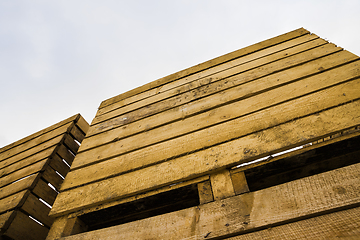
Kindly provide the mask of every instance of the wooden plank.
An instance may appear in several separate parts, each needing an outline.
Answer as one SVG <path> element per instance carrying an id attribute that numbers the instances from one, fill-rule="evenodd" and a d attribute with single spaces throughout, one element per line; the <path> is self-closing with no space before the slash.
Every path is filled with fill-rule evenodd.
<path id="1" fill-rule="evenodd" d="M 53 222 L 53 218 L 49 217 L 48 214 L 50 212 L 50 208 L 48 207 L 32 194 L 30 194 L 22 206 L 21 209 L 28 214 L 36 219 L 42 223 L 46 226 L 49 227 L 51 226 Z"/>
<path id="2" fill-rule="evenodd" d="M 88 133 L 89 126 L 88 122 L 80 115 L 79 119 L 77 120 L 76 125 L 80 128 L 82 132 L 86 135 L 87 131 Z"/>
<path id="3" fill-rule="evenodd" d="M 25 143 L 12 148 L 7 151 L 0 154 L 0 161 L 2 161 L 13 156 L 35 147 L 39 145 L 64 133 L 69 131 L 75 123 L 71 122 L 70 122 L 52 131 L 42 135 L 29 141 Z"/>
<path id="4" fill-rule="evenodd" d="M 24 168 L 9 175 L 4 176 L 0 178 L 0 187 L 1 187 L 5 186 L 13 182 L 22 178 L 38 172 L 42 171 L 47 163 L 47 161 L 45 160 L 39 162 Z"/>
<path id="5" fill-rule="evenodd" d="M 48 184 L 44 181 L 45 180 L 39 179 L 32 192 L 40 198 L 47 202 L 48 204 L 52 205 L 54 202 L 57 195 L 57 192 L 48 186 Z"/>
<path id="6" fill-rule="evenodd" d="M 54 215 L 60 215 L 86 207 L 95 205 L 158 188 L 165 185 L 201 176 L 215 171 L 221 168 L 230 167 L 278 152 L 293 148 L 336 133 L 344 129 L 353 127 L 360 124 L 360 111 L 356 111 L 360 106 L 360 101 L 355 101 L 340 106 L 282 124 L 259 132 L 200 151 L 132 172 L 97 182 L 60 193 L 55 202 L 51 212 Z M 277 118 L 284 115 L 275 115 L 273 121 L 277 122 Z M 291 109 L 297 111 L 297 106 L 289 105 Z M 306 104 L 305 108 L 312 105 L 311 100 Z M 287 112 L 287 108 L 282 108 L 284 114 Z M 253 117 L 250 122 L 257 121 Z M 360 92 L 357 88 L 352 90 Z M 248 126 L 248 124 L 244 124 L 240 126 Z M 81 200 L 77 196 L 82 196 Z M 261 123 L 265 124 L 264 120 Z"/>
<path id="7" fill-rule="evenodd" d="M 224 169 L 210 175 L 210 179 L 212 190 L 214 196 L 214 200 L 216 201 L 230 197 L 234 196 L 235 194 L 234 188 L 231 179 L 229 170 L 225 169 Z"/>
<path id="8" fill-rule="evenodd" d="M 351 209 L 345 210 L 308 219 L 291 223 L 273 227 L 251 233 L 243 234 L 235 237 L 225 238 L 228 240 L 261 240 L 265 239 L 270 240 L 285 240 L 320 239 L 343 239 L 354 240 L 360 238 L 360 208 L 353 208 Z"/>
<path id="9" fill-rule="evenodd" d="M 1 199 L 0 200 L 0 213 L 2 213 L 13 209 L 21 205 L 25 200 L 27 196 L 30 192 L 27 190 L 20 192 L 5 198 Z"/>
<path id="10" fill-rule="evenodd" d="M 0 153 L 2 153 L 14 147 L 24 143 L 43 134 L 44 134 L 64 125 L 70 122 L 78 120 L 79 114 L 77 114 L 49 127 L 30 135 L 22 139 L 15 142 L 4 147 L 0 148 Z"/>
<path id="11" fill-rule="evenodd" d="M 24 159 L 40 152 L 44 150 L 60 143 L 63 138 L 63 135 L 61 135 L 48 141 L 40 144 L 35 147 L 16 155 L 6 159 L 2 161 L 1 162 L 3 166 L 7 166 L 11 164 L 15 163 Z"/>
<path id="12" fill-rule="evenodd" d="M 266 48 L 289 40 L 310 33 L 302 27 L 298 29 L 290 32 L 252 45 L 230 53 L 224 55 L 208 61 L 175 73 L 144 85 L 104 101 L 103 101 L 99 107 L 100 109 L 108 105 L 110 105 L 121 100 L 138 94 L 145 91 L 158 87 L 162 85 L 183 77 L 190 75 L 203 70 L 231 60 Z"/>
<path id="13" fill-rule="evenodd" d="M 85 134 L 76 126 L 74 126 L 70 131 L 71 136 L 75 139 L 76 139 L 80 144 L 85 137 Z"/>
<path id="14" fill-rule="evenodd" d="M 62 187 L 65 189 L 131 170 L 144 167 L 148 165 L 163 161 L 173 156 L 180 155 L 234 138 L 244 136 L 253 132 L 262 130 L 287 121 L 331 107 L 337 106 L 339 104 L 359 98 L 360 90 L 359 92 L 360 81 L 356 80 L 343 84 L 288 102 L 227 122 L 187 135 L 161 143 L 105 161 L 98 164 L 77 170 L 72 170 L 67 176 Z M 92 151 L 83 152 L 78 154 L 76 160 L 72 165 L 72 169 L 77 168 L 97 159 L 102 159 L 103 153 L 97 149 L 107 150 L 106 154 L 113 152 L 115 150 L 105 148 L 111 146 L 120 152 L 122 148 L 115 143 L 111 145 L 97 148 Z M 192 126 L 198 127 L 197 123 L 211 124 L 213 119 L 218 119 L 223 120 L 222 116 L 230 117 L 235 114 L 249 112 L 245 109 L 252 107 L 243 101 L 235 108 L 228 108 L 227 112 L 215 111 L 206 115 L 199 121 L 192 122 Z M 322 79 L 318 77 L 316 82 L 312 77 L 303 85 L 299 84 L 295 84 L 293 90 L 288 90 L 280 94 L 282 92 L 276 92 L 264 99 L 269 99 L 270 103 L 275 103 L 278 99 L 290 95 L 295 96 L 296 92 L 300 92 L 314 84 L 321 84 Z M 253 104 L 259 109 L 267 102 L 256 97 Z M 175 131 L 190 127 L 190 123 L 182 121 L 183 125 L 177 126 L 181 129 L 175 129 Z M 328 80 L 337 75 L 333 74 L 325 78 Z M 158 132 L 160 136 L 154 136 L 155 139 L 166 134 Z M 264 121 L 265 117 L 272 121 Z M 136 144 L 141 144 L 140 139 Z M 94 155 L 87 154 L 92 152 Z"/>
<path id="15" fill-rule="evenodd" d="M 106 121 L 92 126 L 87 134 L 87 138 L 84 142 L 85 145 L 80 148 L 80 152 L 90 147 L 86 145 L 89 141 L 89 137 L 96 134 L 104 134 L 109 138 L 103 137 L 105 143 L 111 140 L 111 132 L 105 132 L 114 129 L 113 132 L 118 134 L 120 138 L 153 128 L 169 122 L 185 118 L 198 112 L 207 110 L 224 103 L 224 96 L 226 96 L 226 100 L 230 101 L 242 98 L 245 96 L 232 95 L 231 92 L 241 91 L 244 83 L 243 75 L 242 74 L 223 79 L 210 85 L 203 86 L 191 91 L 162 101 L 148 106 L 131 113 L 115 117 Z M 296 79 L 306 77 L 323 71 L 338 65 L 358 59 L 358 57 L 346 51 L 342 51 L 334 54 L 288 69 L 283 70 L 282 72 L 274 73 L 272 75 L 263 77 L 256 81 L 257 88 L 248 93 L 247 97 L 272 87 L 293 81 Z M 220 103 L 215 100 L 209 101 L 207 100 L 218 96 L 222 100 Z M 249 86 L 254 86 L 253 82 L 244 85 L 248 90 Z M 127 125 L 119 129 L 115 129 L 120 127 L 125 124 Z M 286 66 L 286 61 L 281 67 Z M 155 112 L 161 112 L 161 118 L 159 114 Z M 221 91 L 221 94 L 214 94 Z M 135 122 L 128 122 L 138 120 Z M 276 79 L 276 81 L 270 81 Z"/>
<path id="16" fill-rule="evenodd" d="M 237 195 L 249 192 L 249 188 L 246 179 L 246 177 L 243 171 L 236 171 L 238 172 L 231 171 L 231 177 L 235 193 Z"/>
<path id="17" fill-rule="evenodd" d="M 186 91 L 197 86 L 196 82 L 197 82 L 201 79 L 239 65 L 251 63 L 254 67 L 261 58 L 266 57 L 265 63 L 267 61 L 269 62 L 279 57 L 279 52 L 284 50 L 288 51 L 280 54 L 280 58 L 289 57 L 285 54 L 294 55 L 294 49 L 289 50 L 289 48 L 292 48 L 296 46 L 318 38 L 315 34 L 312 35 L 305 35 L 303 36 L 256 52 L 213 67 L 209 68 L 197 73 L 175 81 L 168 84 L 164 85 L 159 88 L 155 89 L 156 91 L 145 92 L 141 94 L 128 98 L 116 103 L 100 109 L 98 111 L 95 118 L 98 116 L 133 103 L 138 101 L 139 102 L 146 102 L 155 95 L 163 95 L 166 91 L 173 90 L 177 87 L 177 94 L 185 90 Z M 202 84 L 206 84 L 210 82 L 207 78 L 206 81 L 202 81 Z M 264 62 L 263 58 L 261 61 Z"/>
<path id="18" fill-rule="evenodd" d="M 50 160 L 49 166 L 54 169 L 54 170 L 59 172 L 62 176 L 66 177 L 66 176 L 70 169 L 69 166 L 64 163 L 62 159 L 59 155 L 55 154 Z"/>
<path id="19" fill-rule="evenodd" d="M 57 189 L 60 189 L 60 187 L 63 181 L 63 178 L 62 178 L 57 174 L 55 170 L 48 166 L 42 174 L 42 176 L 43 178 Z"/>
<path id="20" fill-rule="evenodd" d="M 64 143 L 66 147 L 67 145 L 68 149 L 69 149 L 75 154 L 76 154 L 79 148 L 79 145 L 75 142 L 73 137 L 68 134 L 67 133 L 64 139 Z"/>
<path id="21" fill-rule="evenodd" d="M 198 188 L 199 200 L 200 204 L 203 204 L 208 203 L 214 201 L 214 198 L 210 181 L 205 181 L 197 184 Z"/>
<path id="22" fill-rule="evenodd" d="M 0 162 L 0 175 L 2 176 L 7 175 L 18 170 L 36 163 L 37 162 L 41 161 L 51 156 L 54 152 L 57 146 L 55 145 L 45 150 L 35 154 L 20 161 L 13 164 L 9 162 L 3 161 L 5 162 Z"/>
<path id="23" fill-rule="evenodd" d="M 7 197 L 24 190 L 26 189 L 30 189 L 34 187 L 36 182 L 39 177 L 38 174 L 35 174 L 28 177 L 17 182 L 11 184 L 4 187 L 0 188 L 0 199 Z"/>
<path id="24" fill-rule="evenodd" d="M 332 44 L 326 44 L 326 40 L 318 39 L 275 54 L 233 67 L 210 76 L 206 78 L 195 81 L 188 84 L 154 96 L 150 98 L 135 103 L 95 117 L 91 124 L 93 125 L 119 115 L 124 114 L 139 108 L 143 107 L 142 111 L 148 112 L 146 116 L 156 113 L 157 107 L 152 108 L 146 105 L 148 105 L 155 102 L 162 101 L 167 98 L 177 95 L 183 92 L 187 92 L 195 88 L 215 82 L 234 75 L 243 73 L 244 81 L 249 81 L 254 79 L 254 77 L 259 77 L 264 76 L 277 70 L 274 65 L 278 68 L 284 68 L 296 65 L 300 62 L 304 62 L 304 56 L 308 61 L 311 59 L 330 54 L 332 52 L 340 51 L 342 49 L 336 47 Z M 129 116 L 127 122 L 131 122 L 131 116 Z M 303 52 L 300 56 L 296 54 Z M 175 102 L 179 104 L 176 100 L 180 100 L 175 98 Z M 295 55 L 297 60 L 294 61 Z"/>
<path id="25" fill-rule="evenodd" d="M 91 232 L 83 233 L 65 238 L 66 240 L 87 239 L 111 239 L 115 236 L 119 239 L 205 239 L 221 239 L 226 236 L 245 233 L 249 231 L 271 227 L 275 225 L 321 215 L 337 211 L 345 207 L 358 207 L 360 203 L 360 163 L 349 166 L 269 188 L 236 196 L 202 205 L 154 217 Z"/>
<path id="26" fill-rule="evenodd" d="M 56 153 L 70 165 L 71 165 L 73 161 L 75 156 L 74 155 L 70 153 L 68 148 L 62 144 L 61 144 L 57 150 Z"/>
<path id="27" fill-rule="evenodd" d="M 0 214 L 0 234 L 3 234 L 9 226 L 12 221 L 13 220 L 15 216 L 15 212 L 14 211 L 10 211 L 2 214 Z"/>
<path id="28" fill-rule="evenodd" d="M 16 211 L 16 216 L 13 221 L 11 225 L 6 232 L 4 235 L 16 240 L 21 240 L 25 239 L 30 240 L 41 240 L 45 239 L 49 230 L 45 227 L 40 225 L 23 213 L 19 211 Z"/>

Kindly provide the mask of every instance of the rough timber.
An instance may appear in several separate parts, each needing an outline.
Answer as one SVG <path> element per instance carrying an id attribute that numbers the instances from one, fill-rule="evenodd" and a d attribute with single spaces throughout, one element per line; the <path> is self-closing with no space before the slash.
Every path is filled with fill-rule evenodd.
<path id="1" fill-rule="evenodd" d="M 251 239 L 255 238 L 286 239 L 345 237 L 360 237 L 358 215 L 360 204 L 360 161 L 359 157 L 360 145 L 360 61 L 359 57 L 301 28 L 225 55 L 165 77 L 102 102 L 55 201 L 49 216 L 57 217 L 46 239 Z"/>

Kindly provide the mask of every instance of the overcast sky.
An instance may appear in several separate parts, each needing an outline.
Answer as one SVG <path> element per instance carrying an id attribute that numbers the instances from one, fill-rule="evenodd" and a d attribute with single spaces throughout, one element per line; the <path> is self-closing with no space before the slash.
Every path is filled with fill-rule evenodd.
<path id="1" fill-rule="evenodd" d="M 84 0 L 42 1 L 0 0 L 0 148 L 78 113 L 90 123 L 94 117 L 101 101 L 170 74 L 227 53 L 290 31 L 302 27 L 360 56 L 360 0 L 323 1 L 317 0 L 287 1 L 173 0 L 130 0 L 126 1 L 114 0 Z"/>

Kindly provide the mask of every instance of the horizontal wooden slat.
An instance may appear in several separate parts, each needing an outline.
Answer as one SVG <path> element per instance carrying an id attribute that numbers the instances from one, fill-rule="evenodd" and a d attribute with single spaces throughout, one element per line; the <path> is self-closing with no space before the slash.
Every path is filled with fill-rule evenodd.
<path id="1" fill-rule="evenodd" d="M 69 152 L 69 149 L 65 146 L 63 145 L 65 144 L 61 144 L 57 150 L 56 154 L 57 154 L 69 164 L 71 165 L 73 161 L 75 156 Z"/>
<path id="2" fill-rule="evenodd" d="M 213 83 L 236 74 L 244 74 L 242 82 L 250 81 L 254 79 L 254 72 L 257 77 L 260 77 L 286 67 L 293 66 L 300 61 L 304 62 L 304 57 L 308 60 L 317 56 L 322 56 L 330 53 L 333 51 L 338 51 L 342 49 L 330 44 L 323 45 L 327 42 L 321 39 L 317 39 L 297 46 L 293 48 L 243 64 L 225 70 L 212 75 L 204 79 L 200 79 L 196 81 L 175 89 L 156 95 L 151 98 L 138 102 L 99 116 L 94 118 L 92 125 L 96 124 L 119 115 L 124 114 L 139 108 L 144 108 L 138 110 L 138 111 L 129 115 L 123 116 L 127 118 L 125 122 L 128 123 L 135 120 L 133 115 L 143 115 L 148 116 L 167 109 L 170 107 L 180 105 L 182 104 L 176 95 L 178 95 L 183 92 L 187 92 L 195 88 Z M 148 105 L 172 97 L 174 98 L 168 100 L 164 103 L 160 102 L 159 104 L 147 106 Z M 291 61 L 295 55 L 304 52 L 300 57 L 298 55 L 298 60 L 293 62 Z M 314 48 L 319 50 L 315 53 L 312 49 Z M 324 45 L 323 49 L 318 46 Z M 330 52 L 326 52 L 327 49 Z M 170 105 L 166 108 L 169 103 Z"/>
<path id="3" fill-rule="evenodd" d="M 140 93 L 160 86 L 167 83 L 175 80 L 203 70 L 231 60 L 240 57 L 260 50 L 286 41 L 309 33 L 310 32 L 304 29 L 305 28 L 301 28 L 290 32 L 258 43 L 250 46 L 227 54 L 211 60 L 186 69 L 175 73 L 137 88 L 109 99 L 102 102 L 99 108 L 102 108 L 106 106 L 114 103 L 126 98 L 136 95 Z"/>
<path id="4" fill-rule="evenodd" d="M 4 187 L 0 188 L 0 199 L 7 197 L 18 192 L 22 191 L 26 189 L 31 189 L 35 184 L 38 178 L 38 174 L 35 174 L 28 177 L 17 182 L 11 184 Z"/>
<path id="5" fill-rule="evenodd" d="M 35 147 L 16 155 L 1 161 L 1 164 L 6 166 L 17 162 L 22 160 L 25 158 L 29 157 L 42 151 L 48 148 L 58 144 L 60 143 L 64 136 L 62 135 L 59 136 L 48 141 L 40 144 Z"/>
<path id="6" fill-rule="evenodd" d="M 5 198 L 1 199 L 0 200 L 0 213 L 2 213 L 13 209 L 17 207 L 22 204 L 25 200 L 27 196 L 30 192 L 27 190 L 20 192 Z"/>
<path id="7" fill-rule="evenodd" d="M 52 131 L 42 135 L 27 142 L 23 144 L 13 148 L 5 152 L 0 154 L 0 161 L 2 161 L 13 156 L 21 153 L 27 150 L 30 151 L 29 149 L 34 148 L 39 145 L 51 139 L 63 134 L 68 131 L 74 126 L 74 122 L 70 122 Z"/>
<path id="8" fill-rule="evenodd" d="M 37 197 L 32 194 L 30 194 L 22 206 L 21 209 L 25 212 L 39 221 L 48 227 L 50 227 L 53 222 L 53 218 L 49 217 L 48 214 L 50 212 L 50 208 L 40 201 Z"/>
<path id="9" fill-rule="evenodd" d="M 8 230 L 6 231 L 5 236 L 7 236 L 13 239 L 18 240 L 26 239 L 27 240 L 44 240 L 46 237 L 49 230 L 45 227 L 40 225 L 23 213 L 19 211 L 16 211 L 16 216 Z"/>
<path id="10" fill-rule="evenodd" d="M 61 184 L 63 183 L 63 179 L 57 174 L 55 170 L 50 167 L 47 167 L 43 173 L 42 176 L 46 181 L 53 185 L 56 189 L 60 189 Z"/>
<path id="11" fill-rule="evenodd" d="M 269 188 L 236 196 L 202 205 L 154 217 L 99 230 L 66 237 L 65 240 L 86 239 L 111 239 L 115 236 L 119 239 L 221 239 L 227 236 L 244 233 L 251 231 L 302 219 L 317 216 L 336 211 L 344 207 L 352 206 L 356 207 L 360 205 L 360 163 L 349 166 Z"/>
<path id="12" fill-rule="evenodd" d="M 353 127 L 360 124 L 360 111 L 356 111 L 360 106 L 360 101 L 356 101 L 315 114 L 291 121 L 281 125 L 248 135 L 239 139 L 231 141 L 197 152 L 162 163 L 122 175 L 60 193 L 55 201 L 54 206 L 51 212 L 54 215 L 61 215 L 82 208 L 114 200 L 164 186 L 164 185 L 178 182 L 204 175 L 214 171 L 219 168 L 228 167 L 253 160 L 260 157 L 292 148 L 335 133 L 344 129 Z M 277 117 L 282 115 L 277 115 L 270 118 L 273 122 L 277 122 Z M 294 111 L 299 110 L 292 105 L 288 105 Z M 304 105 L 308 107 L 312 105 L 311 101 Z M 283 108 L 284 113 L 289 110 Z M 359 92 L 358 88 L 352 90 Z M 257 120 L 250 118 L 251 122 Z"/>
<path id="13" fill-rule="evenodd" d="M 306 35 L 265 49 L 233 60 L 213 67 L 197 73 L 178 80 L 162 86 L 156 90 L 156 94 L 150 95 L 143 99 L 141 95 L 149 93 L 145 93 L 128 98 L 104 108 L 99 109 L 94 120 L 97 121 L 97 117 L 106 113 L 126 106 L 127 109 L 135 109 L 134 105 L 141 106 L 147 103 L 155 101 L 155 99 L 159 100 L 166 97 L 196 88 L 203 84 L 207 84 L 216 81 L 217 75 L 219 73 L 241 65 L 246 65 L 239 69 L 250 69 L 255 66 L 259 65 L 290 56 L 294 54 L 304 47 L 302 46 L 299 48 L 294 46 L 296 46 L 318 38 L 315 34 L 312 35 Z M 315 42 L 327 43 L 324 40 Z M 203 79 L 211 75 L 211 79 Z M 140 99 L 141 100 L 134 103 L 136 99 Z M 128 107 L 127 104 L 133 105 Z M 166 92 L 170 90 L 170 94 Z M 305 45 L 309 47 L 309 44 Z M 126 110 L 122 110 L 124 113 Z"/>
<path id="14" fill-rule="evenodd" d="M 273 106 L 274 105 L 288 100 L 352 78 L 360 75 L 360 69 L 356 62 L 340 68 L 293 83 L 244 100 L 240 101 L 177 122 L 128 138 L 84 152 L 78 154 L 76 159 L 72 166 L 73 170 L 88 164 L 93 164 L 98 161 L 116 156 L 145 146 L 149 147 L 118 157 L 123 159 L 138 155 L 131 161 L 135 164 L 141 160 L 141 167 L 154 162 L 153 158 L 159 161 L 226 141 L 256 131 L 253 129 L 261 130 L 259 123 L 254 121 L 248 123 L 250 118 L 257 118 L 258 115 L 263 121 L 264 117 L 259 115 L 265 113 L 269 116 L 267 124 L 279 124 L 283 121 L 288 121 L 292 119 L 355 99 L 359 97 L 359 80 L 354 81 L 325 90 L 283 104 L 278 106 Z M 283 106 L 288 107 L 290 104 L 300 111 L 294 111 L 290 105 L 289 111 L 285 116 Z M 278 118 L 283 120 L 279 122 L 274 122 L 271 118 L 277 114 L 282 114 Z M 265 108 L 262 112 L 256 112 L 254 116 L 245 114 L 253 113 Z M 220 123 L 234 118 L 237 119 L 220 124 Z M 245 123 L 250 124 L 247 128 L 243 128 Z M 192 132 L 206 127 L 206 129 L 195 132 Z M 338 96 L 340 92 L 346 96 Z M 310 101 L 314 105 L 308 106 Z M 208 127 L 214 124 L 219 124 L 212 127 Z M 161 142 L 168 139 L 172 139 L 165 142 Z M 149 145 L 160 142 L 155 145 L 149 146 Z M 346 91 L 349 91 L 348 95 L 346 95 Z M 324 106 L 324 108 L 319 108 L 319 106 Z M 183 135 L 190 132 L 192 134 Z M 265 109 L 271 107 L 271 110 Z"/>
<path id="15" fill-rule="evenodd" d="M 196 113 L 211 109 L 222 104 L 243 98 L 250 97 L 257 93 L 274 88 L 293 81 L 299 78 L 316 73 L 338 64 L 342 64 L 357 58 L 355 55 L 342 51 L 341 53 L 332 55 L 324 59 L 320 59 L 298 67 L 298 68 L 286 70 L 280 73 L 272 75 L 268 77 L 262 78 L 254 82 L 243 84 L 220 93 L 209 96 L 197 101 L 194 101 L 182 107 L 167 111 L 139 121 L 135 123 L 131 123 L 121 128 L 117 128 L 110 131 L 104 132 L 95 136 L 89 137 L 83 142 L 79 150 L 79 154 L 88 149 L 114 141 L 117 141 L 130 135 L 136 134 L 146 130 L 146 135 L 153 128 L 166 123 L 182 119 Z M 331 73 L 323 73 L 326 74 L 332 74 L 332 72 L 342 71 L 334 69 Z M 353 64 L 347 66 L 351 68 L 357 65 Z M 185 121 L 182 121 L 178 124 L 181 124 Z M 228 118 L 222 120 L 228 120 Z"/>
<path id="16" fill-rule="evenodd" d="M 40 179 L 39 180 L 33 190 L 33 193 L 51 205 L 53 204 L 57 195 L 57 192 L 48 186 L 48 185 L 44 180 Z"/>
<path id="17" fill-rule="evenodd" d="M 64 163 L 62 159 L 59 155 L 55 154 L 50 161 L 49 166 L 60 173 L 61 175 L 65 177 L 69 171 L 70 170 L 69 166 Z"/>
<path id="18" fill-rule="evenodd" d="M 282 225 L 269 228 L 251 233 L 244 234 L 226 239 L 229 240 L 261 240 L 265 239 L 270 240 L 294 240 L 317 239 L 346 239 L 351 240 L 360 239 L 360 208 L 358 207 L 316 217 L 304 220 Z"/>
<path id="19" fill-rule="evenodd" d="M 12 173 L 8 175 L 4 176 L 0 178 L 0 188 L 17 180 L 35 173 L 39 172 L 43 170 L 47 162 L 47 160 L 44 160 L 24 168 L 18 171 Z"/>
<path id="20" fill-rule="evenodd" d="M 42 130 L 26 137 L 13 143 L 6 146 L 0 149 L 0 153 L 2 153 L 14 147 L 22 144 L 41 135 L 51 131 L 57 128 L 70 122 L 75 121 L 79 118 L 79 116 L 81 115 L 77 114 L 49 127 Z"/>
<path id="21" fill-rule="evenodd" d="M 13 164 L 10 162 L 5 161 L 0 163 L 0 174 L 1 176 L 10 174 L 11 173 L 30 165 L 43 160 L 50 157 L 54 152 L 57 146 L 55 145 L 45 150 L 35 154 L 20 161 Z"/>

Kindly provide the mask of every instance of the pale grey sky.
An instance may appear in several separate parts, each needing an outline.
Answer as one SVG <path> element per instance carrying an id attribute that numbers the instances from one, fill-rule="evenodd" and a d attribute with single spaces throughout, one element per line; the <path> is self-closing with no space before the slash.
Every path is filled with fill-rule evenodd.
<path id="1" fill-rule="evenodd" d="M 317 0 L 234 1 L 228 0 L 131 0 L 126 1 L 114 0 L 77 0 L 49 1 L 1 0 L 0 6 L 0 147 L 4 146 L 60 121 L 77 113 L 81 113 L 90 124 L 101 101 L 183 69 L 255 43 L 302 27 L 360 56 L 360 0 L 327 1 Z"/>

